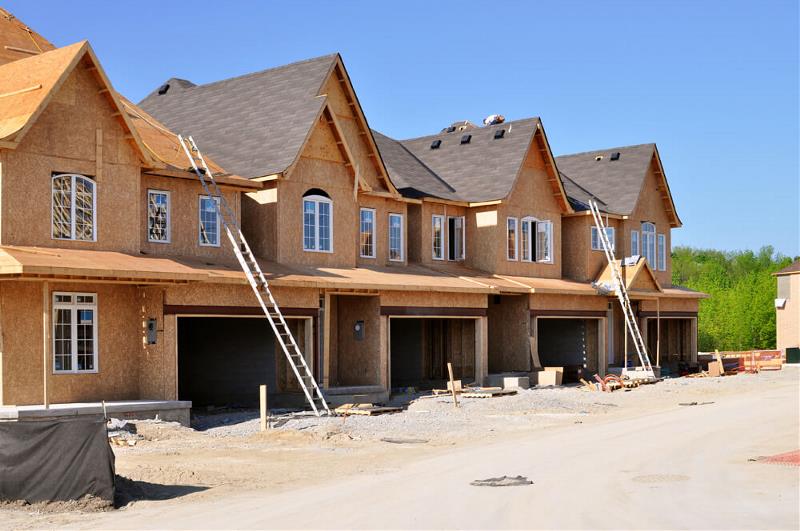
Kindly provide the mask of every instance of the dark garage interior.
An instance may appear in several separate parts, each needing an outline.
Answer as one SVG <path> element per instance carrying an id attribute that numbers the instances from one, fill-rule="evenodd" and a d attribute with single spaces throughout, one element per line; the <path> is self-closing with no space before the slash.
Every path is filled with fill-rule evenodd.
<path id="1" fill-rule="evenodd" d="M 180 400 L 192 400 L 193 407 L 214 406 L 241 407 L 257 407 L 259 403 L 259 385 L 268 385 L 270 407 L 282 405 L 288 397 L 286 391 L 297 393 L 300 389 L 274 338 L 273 333 L 266 318 L 206 317 L 178 317 L 178 392 Z M 304 321 L 287 319 L 300 349 L 304 348 L 303 326 Z M 279 355 L 276 361 L 276 351 Z"/>
<path id="2" fill-rule="evenodd" d="M 581 377 L 591 381 L 598 370 L 598 319 L 544 318 L 538 317 L 538 351 L 540 362 L 543 366 L 564 367 L 564 383 L 578 382 Z"/>
<path id="3" fill-rule="evenodd" d="M 471 383 L 475 377 L 475 319 L 419 318 L 391 318 L 390 325 L 391 388 L 400 388 L 412 386 L 421 389 L 444 388 L 448 379 L 447 362 L 453 363 L 454 378 L 459 379 L 466 383 Z"/>

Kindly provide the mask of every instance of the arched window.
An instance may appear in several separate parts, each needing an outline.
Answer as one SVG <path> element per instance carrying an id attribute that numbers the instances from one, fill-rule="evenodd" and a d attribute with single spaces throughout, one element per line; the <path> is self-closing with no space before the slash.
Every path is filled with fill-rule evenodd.
<path id="1" fill-rule="evenodd" d="M 321 189 L 311 189 L 304 194 L 303 199 L 303 247 L 304 251 L 323 252 L 332 252 L 333 211 L 331 198 Z"/>
<path id="2" fill-rule="evenodd" d="M 82 175 L 72 174 L 57 174 L 52 177 L 52 239 L 91 241 L 96 241 L 96 183 L 90 178 Z"/>
<path id="3" fill-rule="evenodd" d="M 654 224 L 649 222 L 643 222 L 641 228 L 641 238 L 642 254 L 647 260 L 650 266 L 653 270 L 657 269 L 656 252 L 656 228 Z"/>

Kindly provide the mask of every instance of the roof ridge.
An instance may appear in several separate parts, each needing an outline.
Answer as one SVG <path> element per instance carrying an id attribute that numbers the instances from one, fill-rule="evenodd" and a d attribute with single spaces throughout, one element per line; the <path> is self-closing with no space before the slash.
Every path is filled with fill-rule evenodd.
<path id="1" fill-rule="evenodd" d="M 463 132 L 466 132 L 478 130 L 480 131 L 485 130 L 491 129 L 489 128 L 512 125 L 518 123 L 530 121 L 532 120 L 541 121 L 540 117 L 536 116 L 524 118 L 508 121 L 497 124 L 479 126 L 473 129 L 468 129 Z M 441 132 L 399 140 L 394 140 L 400 143 L 420 140 L 422 139 L 436 137 L 445 134 L 449 134 L 451 133 Z"/>
<path id="2" fill-rule="evenodd" d="M 186 88 L 180 92 L 191 92 L 195 89 L 211 87 L 218 84 L 260 75 L 269 72 L 273 72 L 324 59 L 332 59 L 339 56 L 338 52 L 320 56 L 301 60 L 286 64 L 268 68 L 222 79 L 203 84 L 196 84 L 192 81 L 184 78 L 180 78 L 173 76 L 168 79 L 179 79 L 193 83 L 194 86 Z"/>
<path id="3" fill-rule="evenodd" d="M 565 154 L 559 155 L 555 157 L 556 159 L 560 158 L 591 154 L 610 151 L 628 149 L 646 146 L 656 146 L 656 142 L 648 142 L 650 143 L 645 143 L 623 146 L 612 147 L 606 148 L 597 149 L 574 153 Z"/>

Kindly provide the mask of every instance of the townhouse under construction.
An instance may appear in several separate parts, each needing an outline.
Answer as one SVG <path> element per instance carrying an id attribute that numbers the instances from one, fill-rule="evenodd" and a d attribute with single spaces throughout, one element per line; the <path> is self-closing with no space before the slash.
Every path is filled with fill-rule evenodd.
<path id="1" fill-rule="evenodd" d="M 257 404 L 259 385 L 267 384 L 272 405 L 299 405 L 306 401 L 296 374 L 228 242 L 219 204 L 226 203 L 267 283 L 309 372 L 329 402 L 386 400 L 393 389 L 442 387 L 451 362 L 456 379 L 483 384 L 493 375 L 535 376 L 545 366 L 563 366 L 565 382 L 618 371 L 638 362 L 614 288 L 603 240 L 615 250 L 644 345 L 655 368 L 664 372 L 697 360 L 697 303 L 706 295 L 671 284 L 671 230 L 682 226 L 655 143 L 555 156 L 540 118 L 506 120 L 496 116 L 481 126 L 462 120 L 419 138 L 397 140 L 370 128 L 341 56 L 334 54 L 201 85 L 175 78 L 166 80 L 137 105 L 117 93 L 87 41 L 58 48 L 8 13 L 0 9 L 0 418 L 55 415 L 60 410 L 89 411 L 103 400 L 120 414 L 151 413 L 188 422 L 189 406 Z M 220 194 L 211 194 L 201 183 L 176 135 L 189 134 L 202 150 Z M 597 203 L 606 230 L 601 236 L 589 206 Z"/>

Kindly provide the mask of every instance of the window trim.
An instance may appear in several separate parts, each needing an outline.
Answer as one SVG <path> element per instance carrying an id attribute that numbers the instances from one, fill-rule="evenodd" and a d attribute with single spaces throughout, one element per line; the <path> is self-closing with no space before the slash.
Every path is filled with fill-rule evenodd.
<path id="1" fill-rule="evenodd" d="M 630 234 L 631 234 L 630 238 L 631 256 L 639 256 L 641 253 L 641 241 L 639 237 L 639 231 L 635 230 L 631 230 Z M 636 243 L 636 249 L 634 252 L 634 239 Z"/>
<path id="2" fill-rule="evenodd" d="M 388 257 L 391 262 L 405 262 L 405 235 L 404 216 L 400 213 L 389 213 L 388 217 L 389 221 L 388 226 Z M 392 219 L 394 216 L 400 220 L 400 258 L 391 258 L 392 248 L 391 237 L 392 223 Z"/>
<path id="3" fill-rule="evenodd" d="M 657 271 L 666 271 L 666 237 L 664 233 L 657 233 L 656 240 L 656 250 L 658 265 Z"/>
<path id="4" fill-rule="evenodd" d="M 555 264 L 555 255 L 553 229 L 553 222 L 550 220 L 536 220 L 536 245 L 537 255 L 536 262 L 546 264 Z M 538 235 L 540 231 L 539 227 L 546 226 L 546 232 L 549 245 L 549 258 L 538 258 Z"/>
<path id="5" fill-rule="evenodd" d="M 466 257 L 466 216 L 446 216 L 447 252 L 447 261 L 451 261 L 456 262 L 461 261 L 465 261 Z M 461 219 L 461 228 L 462 232 L 461 237 L 461 256 L 459 257 L 453 258 L 449 256 L 450 245 L 449 234 L 449 220 Z"/>
<path id="6" fill-rule="evenodd" d="M 642 235 L 640 243 L 641 245 L 642 254 L 648 262 L 652 270 L 657 270 L 657 229 L 655 224 L 651 222 L 642 222 L 641 227 L 641 231 Z M 646 251 L 646 242 L 645 233 L 649 236 L 652 235 L 652 240 L 653 252 L 652 257 L 649 257 Z M 649 230 L 645 231 L 645 227 L 652 227 L 652 231 Z"/>
<path id="7" fill-rule="evenodd" d="M 509 216 L 507 217 L 506 230 L 506 236 L 505 240 L 507 255 L 507 261 L 519 261 L 519 222 L 518 218 Z M 513 248 L 514 254 L 512 258 L 509 246 L 509 239 L 511 228 L 511 222 L 514 221 L 514 243 Z"/>
<path id="8" fill-rule="evenodd" d="M 520 251 L 521 249 L 520 257 L 520 261 L 528 263 L 536 263 L 536 239 L 537 235 L 535 231 L 531 230 L 539 221 L 538 219 L 532 216 L 526 216 L 520 219 Z M 527 250 L 524 244 L 522 236 L 524 232 L 524 228 L 525 224 L 528 224 L 528 241 Z M 525 251 L 528 250 L 528 259 L 525 258 Z"/>
<path id="9" fill-rule="evenodd" d="M 99 327 L 98 300 L 97 293 L 83 292 L 72 292 L 56 291 L 51 293 L 51 322 L 50 326 L 52 375 L 77 374 L 94 374 L 99 373 L 99 337 L 98 333 Z M 78 370 L 77 327 L 77 313 L 79 309 L 93 309 L 93 370 Z M 56 335 L 55 331 L 56 321 L 56 313 L 57 309 L 69 309 L 73 312 L 70 325 L 71 331 L 71 358 L 72 368 L 68 370 L 56 370 Z M 93 303 L 77 303 L 77 296 L 93 296 Z M 72 296 L 72 302 L 68 303 L 62 302 L 56 302 L 56 297 L 60 295 Z"/>
<path id="10" fill-rule="evenodd" d="M 51 178 L 50 194 L 51 202 L 51 239 L 61 241 L 97 242 L 97 230 L 98 226 L 97 205 L 97 183 L 95 179 L 89 176 L 75 173 L 52 173 Z M 53 184 L 56 178 L 71 177 L 70 210 L 70 238 L 55 237 L 54 233 L 55 224 L 54 208 L 54 195 Z M 92 183 L 92 239 L 76 239 L 76 205 L 75 196 L 76 188 L 75 184 L 77 179 L 81 179 L 86 180 Z"/>
<path id="11" fill-rule="evenodd" d="M 316 194 L 302 197 L 301 220 L 301 229 L 302 247 L 304 252 L 311 252 L 332 254 L 334 251 L 334 216 L 333 201 L 328 197 Z M 330 207 L 329 218 L 330 216 L 329 224 L 330 236 L 329 234 L 330 249 L 326 250 L 319 249 L 320 235 L 319 212 L 319 203 L 327 203 Z M 311 249 L 306 247 L 305 238 L 305 204 L 306 200 L 315 203 L 314 216 L 315 220 L 314 231 L 314 242 L 315 248 Z"/>
<path id="12" fill-rule="evenodd" d="M 167 190 L 151 189 L 147 189 L 147 199 L 146 206 L 147 214 L 146 218 L 147 224 L 146 226 L 148 242 L 160 244 L 171 244 L 171 209 L 172 205 L 171 198 L 171 192 Z M 150 217 L 150 212 L 149 207 L 151 194 L 161 194 L 166 196 L 166 236 L 167 236 L 165 240 L 155 240 L 150 238 L 150 227 L 149 223 Z"/>
<path id="13" fill-rule="evenodd" d="M 598 231 L 598 227 L 595 225 L 590 226 L 590 246 L 592 251 L 604 251 L 602 244 L 599 237 L 599 231 L 597 240 L 598 242 L 598 247 L 594 246 L 593 238 L 593 234 Z M 606 235 L 611 241 L 613 251 L 617 251 L 616 244 L 616 227 L 606 226 Z M 609 230 L 612 235 L 608 236 Z"/>
<path id="14" fill-rule="evenodd" d="M 221 230 L 220 201 L 219 197 L 207 195 L 200 195 L 198 198 L 198 244 L 202 247 L 221 247 Z M 202 222 L 201 218 L 202 208 L 202 203 L 203 199 L 212 199 L 216 204 L 217 208 L 215 209 L 217 232 L 217 243 L 215 244 L 202 242 Z"/>
<path id="15" fill-rule="evenodd" d="M 376 208 L 360 207 L 359 212 L 359 257 L 364 258 L 374 259 L 377 257 L 376 222 Z M 363 221 L 361 217 L 363 212 L 370 212 L 372 215 L 371 225 L 372 239 L 372 255 L 367 255 L 363 254 L 363 247 L 361 239 L 362 231 L 361 225 Z"/>
<path id="16" fill-rule="evenodd" d="M 445 239 L 446 225 L 445 216 L 441 214 L 433 214 L 431 220 L 431 242 L 432 260 L 443 261 L 445 260 Z M 440 253 L 439 257 L 436 256 L 435 239 L 435 223 L 437 219 L 440 221 Z"/>

